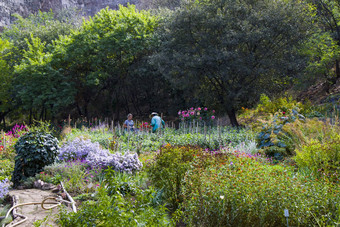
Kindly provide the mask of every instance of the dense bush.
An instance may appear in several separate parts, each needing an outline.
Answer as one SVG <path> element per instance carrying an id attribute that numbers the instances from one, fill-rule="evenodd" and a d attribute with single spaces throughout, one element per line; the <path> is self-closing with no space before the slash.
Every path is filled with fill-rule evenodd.
<path id="1" fill-rule="evenodd" d="M 183 183 L 184 176 L 189 168 L 190 168 L 191 162 L 196 154 L 200 153 L 201 149 L 196 147 L 186 146 L 178 147 L 180 146 L 172 146 L 168 144 L 160 150 L 159 154 L 156 157 L 154 162 L 147 170 L 150 178 L 153 184 L 156 188 L 160 189 L 164 189 L 165 196 L 172 207 L 173 208 L 177 208 L 178 206 L 183 200 L 181 192 Z"/>
<path id="2" fill-rule="evenodd" d="M 282 130 L 285 125 L 292 122 L 299 121 L 305 122 L 305 117 L 298 113 L 297 109 L 293 109 L 288 112 L 278 112 L 274 115 L 272 119 L 271 119 L 263 125 L 262 129 L 258 135 L 257 138 L 258 147 L 263 150 L 263 152 L 269 156 L 277 159 L 281 159 L 286 156 L 293 155 L 295 148 L 295 144 L 291 142 L 291 138 Z"/>
<path id="3" fill-rule="evenodd" d="M 108 151 L 110 150 L 102 149 L 98 142 L 93 143 L 88 139 L 86 140 L 82 138 L 76 138 L 72 141 L 70 141 L 62 147 L 59 157 L 62 160 L 66 160 L 85 159 L 91 167 L 98 167 L 103 168 L 112 167 L 115 171 L 132 173 L 141 169 L 142 168 L 142 164 L 139 160 L 137 153 L 131 153 L 127 152 L 124 154 L 117 152 L 113 154 Z"/>
<path id="4" fill-rule="evenodd" d="M 312 139 L 296 151 L 296 155 L 295 160 L 298 166 L 302 169 L 306 168 L 312 171 L 316 174 L 320 176 L 325 176 L 338 183 L 340 183 L 340 133 L 332 137 L 328 140 L 326 140 L 321 142 L 316 139 Z"/>
<path id="5" fill-rule="evenodd" d="M 100 143 L 94 143 L 89 139 L 85 139 L 82 137 L 76 137 L 73 141 L 69 141 L 61 147 L 59 154 L 59 159 L 62 160 L 66 161 L 80 159 L 85 159 L 87 155 L 91 152 L 96 153 L 101 151 L 102 150 L 99 144 Z"/>
<path id="6" fill-rule="evenodd" d="M 289 221 L 289 226 L 296 226 L 333 225 L 340 220 L 339 214 L 340 210 L 339 204 L 340 200 L 339 193 L 340 188 L 339 184 L 327 184 L 305 176 L 295 172 L 293 168 L 267 164 L 255 157 L 235 153 L 234 155 L 230 155 L 228 160 L 215 160 L 215 162 L 207 163 L 208 157 L 195 157 L 193 164 L 186 174 L 184 180 L 186 183 L 182 185 L 183 199 L 182 208 L 184 221 L 190 226 L 286 226 L 286 220 L 284 216 L 284 209 L 288 209 L 290 214 Z"/>
<path id="7" fill-rule="evenodd" d="M 303 103 L 298 102 L 291 97 L 292 96 L 286 97 L 279 97 L 275 99 L 271 100 L 269 97 L 264 94 L 262 94 L 260 98 L 260 101 L 256 108 L 256 111 L 261 112 L 268 114 L 274 114 L 280 111 L 283 112 L 287 112 L 290 110 L 298 107 L 300 109 L 304 107 Z"/>
<path id="8" fill-rule="evenodd" d="M 49 133 L 46 133 L 46 130 L 41 129 L 37 129 L 29 132 L 20 138 L 15 145 L 16 152 L 17 154 L 15 158 L 15 168 L 14 168 L 12 180 L 14 184 L 14 187 L 16 187 L 24 180 L 29 177 L 32 177 L 43 170 L 43 167 L 47 165 L 52 164 L 57 156 L 59 147 L 57 138 L 56 138 Z"/>

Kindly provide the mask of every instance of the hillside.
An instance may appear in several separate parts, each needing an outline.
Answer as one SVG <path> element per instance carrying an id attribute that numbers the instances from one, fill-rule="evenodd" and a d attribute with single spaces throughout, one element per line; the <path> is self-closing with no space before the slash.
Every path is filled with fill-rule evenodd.
<path id="1" fill-rule="evenodd" d="M 132 4 L 138 4 L 139 0 L 1 0 L 0 5 L 0 31 L 6 26 L 10 24 L 15 19 L 11 16 L 15 13 L 19 13 L 18 14 L 24 17 L 28 16 L 29 14 L 38 12 L 39 10 L 45 12 L 51 9 L 55 12 L 57 12 L 63 9 L 77 8 L 86 16 L 92 16 L 96 13 L 101 9 L 107 7 L 113 9 L 117 9 L 119 4 L 126 5 L 128 2 Z"/>

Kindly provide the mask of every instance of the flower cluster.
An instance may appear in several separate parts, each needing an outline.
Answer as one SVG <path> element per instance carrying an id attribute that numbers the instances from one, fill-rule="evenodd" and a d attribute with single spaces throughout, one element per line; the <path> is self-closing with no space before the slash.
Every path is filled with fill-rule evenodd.
<path id="1" fill-rule="evenodd" d="M 0 153 L 2 151 L 4 147 L 1 145 L 0 148 Z"/>
<path id="2" fill-rule="evenodd" d="M 9 185 L 9 181 L 7 178 L 1 181 L 0 182 L 0 199 L 2 199 L 9 193 L 9 189 L 10 183 Z"/>
<path id="3" fill-rule="evenodd" d="M 191 120 L 200 120 L 207 121 L 214 120 L 215 118 L 214 113 L 215 115 L 215 110 L 210 111 L 209 112 L 207 107 L 202 108 L 200 107 L 196 107 L 198 108 L 191 107 L 190 109 L 186 110 L 180 110 L 179 109 L 178 114 L 182 121 Z"/>
<path id="4" fill-rule="evenodd" d="M 151 128 L 151 124 L 150 126 L 147 122 L 143 122 L 140 126 L 141 129 L 147 129 Z"/>
<path id="5" fill-rule="evenodd" d="M 98 142 L 94 143 L 89 139 L 85 139 L 81 137 L 77 137 L 72 141 L 70 141 L 62 146 L 60 150 L 59 157 L 60 160 L 64 160 L 66 161 L 68 160 L 85 159 L 88 154 L 92 152 L 93 153 L 98 153 L 102 151 Z"/>
<path id="6" fill-rule="evenodd" d="M 142 168 L 142 164 L 139 160 L 138 156 L 135 152 L 134 154 L 130 153 L 122 154 L 118 152 L 114 154 L 109 153 L 108 150 L 101 150 L 101 152 L 93 153 L 95 152 L 90 152 L 87 157 L 86 159 L 89 164 L 93 167 L 101 167 L 105 168 L 108 167 L 112 167 L 113 170 L 120 172 L 124 172 L 131 173 L 139 170 Z"/>
<path id="7" fill-rule="evenodd" d="M 124 154 L 119 153 L 112 154 L 107 150 L 101 148 L 98 142 L 94 143 L 90 140 L 86 140 L 82 138 L 76 138 L 76 139 L 64 145 L 60 150 L 59 159 L 67 161 L 68 160 L 85 159 L 90 166 L 94 168 L 100 167 L 101 168 L 112 167 L 115 171 L 132 173 L 133 172 L 142 169 L 142 163 L 140 162 L 137 154 L 128 153 Z"/>
<path id="8" fill-rule="evenodd" d="M 24 134 L 28 131 L 28 128 L 24 125 L 20 125 L 16 124 L 11 130 L 6 133 L 6 136 L 11 136 L 15 138 L 18 138 Z"/>

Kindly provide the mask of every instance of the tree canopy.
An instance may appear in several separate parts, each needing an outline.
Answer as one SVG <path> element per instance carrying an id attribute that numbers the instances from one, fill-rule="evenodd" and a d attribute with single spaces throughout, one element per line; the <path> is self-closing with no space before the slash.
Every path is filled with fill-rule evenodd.
<path id="1" fill-rule="evenodd" d="M 193 1 L 180 10 L 174 13 L 173 17 L 166 22 L 160 32 L 160 47 L 153 60 L 159 66 L 159 70 L 177 85 L 185 89 L 190 89 L 203 100 L 207 103 L 214 103 L 222 110 L 227 112 L 234 126 L 238 126 L 236 118 L 236 111 L 242 106 L 255 101 L 261 93 L 270 93 L 279 91 L 289 82 L 305 67 L 305 58 L 298 53 L 297 48 L 300 43 L 307 38 L 311 24 L 305 12 L 307 7 L 303 4 L 292 1 L 273 1 L 259 0 L 255 1 L 245 0 L 240 1 L 222 0 L 213 0 L 209 1 Z"/>

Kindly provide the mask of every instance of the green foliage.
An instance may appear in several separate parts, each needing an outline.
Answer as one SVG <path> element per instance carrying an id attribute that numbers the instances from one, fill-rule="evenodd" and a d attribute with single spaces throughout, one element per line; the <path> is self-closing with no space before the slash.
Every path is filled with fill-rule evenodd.
<path id="1" fill-rule="evenodd" d="M 77 213 L 69 213 L 65 211 L 61 211 L 59 218 L 59 224 L 62 226 L 109 226 L 170 226 L 165 207 L 161 205 L 155 207 L 153 201 L 156 191 L 151 188 L 149 188 L 142 190 L 137 187 L 133 190 L 133 194 L 129 193 L 121 194 L 120 191 L 127 192 L 124 188 L 127 185 L 123 182 L 126 180 L 119 181 L 119 177 L 114 177 L 114 173 L 109 170 L 106 176 L 108 177 L 105 182 L 111 189 L 116 188 L 117 192 L 109 191 L 103 186 L 99 188 L 96 196 L 97 201 L 90 200 L 83 203 Z M 117 189 L 117 185 L 121 185 Z"/>
<path id="2" fill-rule="evenodd" d="M 159 189 L 163 189 L 166 198 L 173 209 L 177 209 L 178 206 L 183 200 L 181 193 L 182 193 L 183 180 L 185 175 L 191 164 L 191 162 L 196 154 L 200 153 L 201 149 L 195 147 L 187 146 L 179 147 L 167 145 L 161 149 L 159 153 L 155 158 L 154 162 L 147 170 L 149 176 L 154 186 Z"/>
<path id="3" fill-rule="evenodd" d="M 261 94 L 259 103 L 256 108 L 256 111 L 261 112 L 263 112 L 267 114 L 274 114 L 280 111 L 289 113 L 288 112 L 293 109 L 296 108 L 302 109 L 303 108 L 303 104 L 295 100 L 294 100 L 292 96 L 284 97 L 279 97 L 275 99 L 271 100 L 267 95 L 263 94 Z"/>
<path id="4" fill-rule="evenodd" d="M 1 80 L 0 87 L 0 113 L 8 111 L 11 105 L 10 104 L 11 100 L 10 96 L 10 92 L 12 85 L 12 76 L 11 67 L 9 63 L 6 59 L 10 57 L 11 55 L 12 44 L 6 40 L 2 40 L 0 36 L 0 73 L 1 71 L 0 78 L 0 82 Z"/>
<path id="5" fill-rule="evenodd" d="M 192 166 L 185 176 L 182 190 L 183 194 L 182 215 L 184 222 L 190 226 L 286 226 L 286 220 L 283 214 L 284 209 L 289 209 L 289 226 L 297 226 L 334 225 L 339 218 L 338 214 L 339 210 L 339 184 L 334 184 L 318 181 L 312 177 L 307 177 L 294 171 L 294 168 L 268 164 L 259 161 L 255 158 L 240 154 L 230 155 L 227 162 L 224 160 L 206 165 L 209 157 L 196 157 Z"/>
<path id="6" fill-rule="evenodd" d="M 123 173 L 117 173 L 109 167 L 106 171 L 105 169 L 105 174 L 104 183 L 107 184 L 107 191 L 109 196 L 111 196 L 117 193 L 122 195 L 125 196 L 129 194 L 134 196 L 136 189 L 133 181 L 133 177 L 131 175 Z"/>
<path id="7" fill-rule="evenodd" d="M 82 137 L 85 139 L 89 139 L 93 142 L 97 142 L 106 149 L 112 148 L 116 151 L 125 152 L 129 150 L 135 150 L 141 153 L 152 151 L 157 151 L 163 145 L 167 143 L 174 145 L 179 145 L 184 146 L 186 145 L 199 146 L 203 148 L 208 148 L 212 150 L 221 148 L 220 146 L 226 147 L 227 146 L 236 146 L 241 143 L 255 140 L 255 133 L 246 129 L 236 129 L 228 127 L 220 128 L 220 132 L 216 127 L 206 129 L 206 133 L 204 133 L 204 127 L 199 127 L 197 131 L 190 132 L 188 128 L 177 130 L 167 128 L 163 130 L 161 135 L 157 134 L 147 133 L 122 134 L 117 130 L 114 135 L 108 130 L 98 129 L 96 130 L 83 128 L 82 130 L 76 129 L 72 129 L 71 133 L 67 134 L 64 140 L 71 141 L 78 137 Z"/>
<path id="8" fill-rule="evenodd" d="M 310 61 L 306 69 L 307 73 L 306 72 L 307 76 L 301 79 L 299 83 L 305 83 L 304 86 L 309 85 L 314 82 L 321 77 L 327 80 L 331 80 L 332 78 L 336 77 L 335 72 L 332 68 L 333 68 L 335 62 L 340 56 L 340 47 L 335 39 L 334 40 L 329 32 L 323 32 L 319 31 L 319 32 L 313 35 L 312 38 L 307 41 L 302 51 L 309 57 Z"/>
<path id="9" fill-rule="evenodd" d="M 258 144 L 258 147 L 263 150 L 264 153 L 271 157 L 274 157 L 279 160 L 289 155 L 293 155 L 293 152 L 295 148 L 295 144 L 291 142 L 291 139 L 282 129 L 285 125 L 292 122 L 299 121 L 305 121 L 305 117 L 298 113 L 297 109 L 294 109 L 287 112 L 277 112 L 262 128 L 256 139 Z"/>
<path id="10" fill-rule="evenodd" d="M 1 35 L 3 39 L 11 41 L 14 45 L 15 50 L 12 50 L 15 52 L 16 56 L 15 55 L 16 60 L 20 61 L 22 55 L 25 50 L 28 50 L 28 45 L 25 40 L 30 38 L 31 36 L 39 38 L 43 42 L 47 44 L 51 44 L 53 40 L 57 40 L 60 35 L 68 35 L 73 31 L 71 30 L 77 29 L 79 19 L 74 15 L 65 15 L 64 13 L 65 17 L 59 16 L 50 11 L 51 12 L 39 12 L 36 14 L 31 14 L 26 19 L 17 14 L 13 15 L 18 19 L 12 23 L 10 27 L 5 29 Z"/>
<path id="11" fill-rule="evenodd" d="M 42 171 L 44 166 L 51 164 L 55 161 L 59 148 L 58 144 L 58 140 L 48 132 L 47 132 L 41 128 L 36 129 L 31 131 L 21 137 L 15 145 L 15 149 L 17 154 L 15 158 L 15 167 L 13 172 L 12 181 L 14 183 L 14 187 L 16 187 L 26 179 L 26 178 L 35 176 L 38 173 Z"/>
<path id="12" fill-rule="evenodd" d="M 213 1 L 190 1 L 189 5 L 175 12 L 172 17 L 166 19 L 159 33 L 161 44 L 158 52 L 153 57 L 153 61 L 159 66 L 159 70 L 176 86 L 190 93 L 198 99 L 215 106 L 227 113 L 233 126 L 238 126 L 235 113 L 241 106 L 253 104 L 257 101 L 260 94 L 266 91 L 271 94 L 276 93 L 291 83 L 294 76 L 300 72 L 305 60 L 295 49 L 308 37 L 311 26 L 311 17 L 307 15 L 308 9 L 307 5 L 301 2 L 287 1 L 251 1 L 215 0 Z"/>
<path id="13" fill-rule="evenodd" d="M 11 178 L 12 173 L 14 169 L 14 162 L 12 160 L 6 159 L 0 159 L 0 181 L 1 181 L 7 178 L 8 179 L 10 180 Z"/>
<path id="14" fill-rule="evenodd" d="M 102 179 L 102 172 L 98 169 L 90 169 L 85 161 L 75 160 L 77 161 L 67 162 L 55 163 L 44 168 L 44 171 L 40 172 L 38 177 L 43 181 L 52 183 L 57 184 L 62 180 L 67 191 L 71 193 L 75 193 L 79 194 L 84 193 L 93 193 L 99 185 L 99 183 Z"/>
<path id="15" fill-rule="evenodd" d="M 318 176 L 325 177 L 338 183 L 340 178 L 340 133 L 336 133 L 326 140 L 320 141 L 316 139 L 311 139 L 304 145 L 296 151 L 296 157 L 294 158 L 299 168 L 304 169 L 306 168 L 311 170 L 313 172 Z"/>

